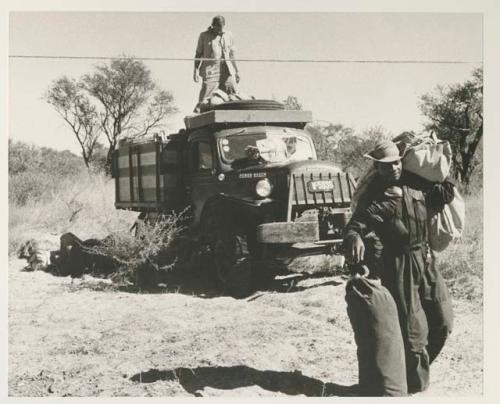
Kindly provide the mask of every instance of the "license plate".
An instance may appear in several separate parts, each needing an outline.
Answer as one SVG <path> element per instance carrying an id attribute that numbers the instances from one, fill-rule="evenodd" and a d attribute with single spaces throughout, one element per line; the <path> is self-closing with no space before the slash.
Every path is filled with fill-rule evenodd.
<path id="1" fill-rule="evenodd" d="M 329 180 L 319 180 L 317 181 L 310 181 L 308 184 L 308 188 L 310 192 L 321 192 L 332 191 L 334 186 L 333 185 L 333 181 Z"/>

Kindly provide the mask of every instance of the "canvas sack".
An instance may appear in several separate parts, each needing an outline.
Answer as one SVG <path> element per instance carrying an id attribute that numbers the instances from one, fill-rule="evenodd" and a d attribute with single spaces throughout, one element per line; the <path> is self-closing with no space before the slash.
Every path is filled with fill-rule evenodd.
<path id="1" fill-rule="evenodd" d="M 443 141 L 435 142 L 429 141 L 425 141 L 416 146 L 409 148 L 402 160 L 403 168 L 432 182 L 443 182 L 450 172 L 451 154 L 451 147 L 448 141 Z"/>
<path id="2" fill-rule="evenodd" d="M 440 252 L 447 248 L 453 240 L 460 238 L 465 226 L 465 204 L 463 199 L 455 187 L 454 190 L 454 199 L 448 204 L 446 204 L 443 210 L 430 218 L 429 229 L 429 244 L 432 250 Z"/>
<path id="3" fill-rule="evenodd" d="M 405 396 L 407 392 L 405 353 L 396 304 L 390 292 L 376 280 L 371 280 L 363 276 L 355 275 L 347 282 L 345 299 L 347 304 L 347 312 L 354 332 L 354 336 L 357 347 L 359 390 L 360 396 Z"/>

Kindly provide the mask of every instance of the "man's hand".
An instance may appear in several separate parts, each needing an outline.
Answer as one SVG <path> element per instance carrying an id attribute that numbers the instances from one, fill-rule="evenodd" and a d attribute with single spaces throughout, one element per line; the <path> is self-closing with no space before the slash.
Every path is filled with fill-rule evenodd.
<path id="1" fill-rule="evenodd" d="M 197 82 L 195 83 L 199 82 L 199 75 L 198 70 L 194 70 L 193 77 L 194 82 Z"/>
<path id="2" fill-rule="evenodd" d="M 239 83 L 240 81 L 240 76 L 238 72 L 237 73 L 236 71 L 235 76 L 236 83 Z"/>
<path id="3" fill-rule="evenodd" d="M 353 264 L 356 264 L 364 260 L 365 247 L 363 242 L 361 238 L 360 237 L 356 237 L 352 242 L 352 243 L 350 247 L 347 252 L 350 256 L 351 257 L 348 257 Z"/>

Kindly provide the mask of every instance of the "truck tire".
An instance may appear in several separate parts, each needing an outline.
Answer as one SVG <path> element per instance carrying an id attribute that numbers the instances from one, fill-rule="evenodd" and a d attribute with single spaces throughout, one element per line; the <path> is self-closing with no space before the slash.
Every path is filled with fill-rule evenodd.
<path id="1" fill-rule="evenodd" d="M 258 99 L 254 100 L 246 100 L 230 101 L 220 104 L 213 106 L 213 110 L 281 110 L 285 109 L 285 105 L 277 101 L 271 100 L 267 100 Z"/>
<path id="2" fill-rule="evenodd" d="M 227 294 L 237 298 L 245 297 L 249 295 L 253 292 L 252 269 L 251 258 L 248 249 L 246 237 L 234 233 L 230 231 L 221 231 L 217 234 L 213 250 L 215 279 Z"/>

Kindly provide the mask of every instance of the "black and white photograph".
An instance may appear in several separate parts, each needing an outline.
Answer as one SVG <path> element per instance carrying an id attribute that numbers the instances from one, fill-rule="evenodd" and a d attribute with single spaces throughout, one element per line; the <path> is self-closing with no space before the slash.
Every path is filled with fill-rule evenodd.
<path id="1" fill-rule="evenodd" d="M 197 7 L 150 9 L 110 7 L 59 9 L 48 1 L 33 10 L 11 7 L 8 11 L 8 73 L 6 154 L 6 225 L 5 318 L 6 394 L 10 399 L 50 397 L 265 398 L 350 397 L 485 398 L 485 363 L 494 353 L 485 354 L 485 323 L 498 321 L 486 315 L 486 286 L 483 240 L 492 223 L 484 208 L 485 198 L 496 186 L 483 180 L 493 111 L 483 100 L 490 78 L 499 72 L 488 67 L 484 30 L 492 22 L 481 8 L 461 10 L 337 9 L 218 7 L 217 2 Z"/>

